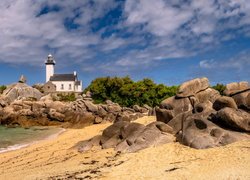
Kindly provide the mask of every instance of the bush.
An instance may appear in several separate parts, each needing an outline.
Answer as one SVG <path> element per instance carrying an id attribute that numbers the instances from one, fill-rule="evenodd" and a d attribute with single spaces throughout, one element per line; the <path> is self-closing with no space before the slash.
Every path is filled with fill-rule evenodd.
<path id="1" fill-rule="evenodd" d="M 220 92 L 221 95 L 223 95 L 223 93 L 226 87 L 225 85 L 221 84 L 217 83 L 219 84 L 217 84 L 214 86 L 212 88 Z"/>
<path id="2" fill-rule="evenodd" d="M 84 92 L 90 91 L 92 93 L 92 97 L 96 103 L 102 103 L 106 100 L 110 100 L 114 102 L 121 104 L 120 105 L 129 107 L 136 104 L 142 106 L 143 104 L 147 104 L 151 106 L 156 106 L 164 99 L 175 95 L 178 88 L 178 86 L 174 86 L 168 87 L 162 84 L 155 84 L 152 80 L 147 78 L 140 81 L 135 82 L 127 76 L 125 77 L 104 77 L 98 78 L 92 81 L 90 85 L 86 88 Z"/>
<path id="3" fill-rule="evenodd" d="M 3 92 L 7 87 L 5 85 L 1 85 L 0 88 L 0 94 L 4 93 Z"/>
<path id="4" fill-rule="evenodd" d="M 71 94 L 57 94 L 59 101 L 63 101 L 68 102 L 75 101 L 76 99 L 76 98 L 74 93 L 69 93 Z"/>

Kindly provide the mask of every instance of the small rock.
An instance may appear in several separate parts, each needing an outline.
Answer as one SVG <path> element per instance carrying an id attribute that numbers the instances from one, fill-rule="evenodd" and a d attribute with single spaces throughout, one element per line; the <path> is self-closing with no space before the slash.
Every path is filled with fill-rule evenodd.
<path id="1" fill-rule="evenodd" d="M 110 100 L 106 100 L 105 103 L 108 105 L 112 105 L 114 103 Z"/>
<path id="2" fill-rule="evenodd" d="M 26 77 L 23 75 L 22 74 L 18 82 L 21 83 L 26 83 L 27 81 Z"/>
<path id="3" fill-rule="evenodd" d="M 97 124 L 101 123 L 103 119 L 102 118 L 97 116 L 96 118 L 95 116 L 94 124 Z"/>
<path id="4" fill-rule="evenodd" d="M 91 98 L 92 95 L 90 91 L 87 91 L 85 95 L 86 95 L 86 98 Z"/>

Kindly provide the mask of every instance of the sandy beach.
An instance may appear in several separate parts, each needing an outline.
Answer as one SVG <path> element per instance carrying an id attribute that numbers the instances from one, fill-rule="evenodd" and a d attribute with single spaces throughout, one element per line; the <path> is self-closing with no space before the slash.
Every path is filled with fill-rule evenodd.
<path id="1" fill-rule="evenodd" d="M 166 144 L 158 147 L 153 147 L 134 153 L 124 154 L 120 154 L 111 149 L 100 150 L 96 148 L 84 153 L 78 153 L 76 149 L 71 148 L 80 141 L 85 140 L 102 133 L 103 129 L 111 124 L 100 124 L 87 127 L 83 129 L 68 129 L 56 138 L 42 141 L 25 148 L 0 154 L 0 179 L 95 179 L 250 179 L 250 141 L 243 141 L 217 148 L 202 150 L 198 150 L 187 147 L 177 143 Z M 136 121 L 145 124 L 155 120 L 155 117 L 143 117 Z"/>

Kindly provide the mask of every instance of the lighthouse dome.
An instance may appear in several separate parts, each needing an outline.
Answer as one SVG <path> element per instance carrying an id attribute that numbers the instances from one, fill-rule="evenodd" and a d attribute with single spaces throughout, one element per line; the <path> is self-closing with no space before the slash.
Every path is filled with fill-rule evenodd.
<path id="1" fill-rule="evenodd" d="M 55 65 L 55 61 L 52 55 L 50 54 L 49 54 L 46 61 L 45 62 L 46 65 L 53 64 L 51 65 Z"/>

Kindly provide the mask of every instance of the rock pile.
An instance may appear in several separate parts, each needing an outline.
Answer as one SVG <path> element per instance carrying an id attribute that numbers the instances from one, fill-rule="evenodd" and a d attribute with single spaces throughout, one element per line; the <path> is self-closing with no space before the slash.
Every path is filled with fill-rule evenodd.
<path id="1" fill-rule="evenodd" d="M 132 121 L 144 116 L 146 116 L 151 112 L 150 109 L 148 109 L 141 107 L 138 109 L 129 108 L 125 107 L 121 107 L 120 105 L 109 100 L 104 104 L 94 104 L 92 99 L 90 98 L 86 99 L 85 98 L 81 99 L 78 99 L 67 106 L 68 107 L 65 113 L 64 113 L 66 117 L 65 119 L 66 121 L 70 121 L 74 120 L 76 121 L 71 123 L 75 124 L 78 122 L 84 122 L 85 117 L 86 115 L 91 123 L 97 124 L 105 122 L 116 122 L 121 120 L 122 121 Z"/>
<path id="2" fill-rule="evenodd" d="M 249 112 L 250 106 L 249 102 L 250 92 L 250 87 L 246 82 L 227 84 L 225 92 L 225 96 L 221 96 L 217 90 L 211 89 L 207 78 L 197 78 L 182 84 L 177 92 L 176 96 L 168 98 L 162 101 L 159 107 L 155 108 L 157 121 L 146 126 L 139 124 L 120 121 L 115 123 L 103 131 L 102 136 L 97 136 L 89 140 L 82 142 L 78 150 L 82 152 L 90 149 L 94 146 L 100 146 L 103 148 L 115 148 L 115 150 L 125 152 L 134 152 L 144 148 L 170 142 L 177 141 L 193 148 L 201 149 L 221 146 L 241 140 L 250 139 L 250 136 L 246 133 L 250 131 L 250 116 Z"/>
<path id="3" fill-rule="evenodd" d="M 180 87 L 175 97 L 168 98 L 161 103 L 159 108 L 156 108 L 157 121 L 161 121 L 172 127 L 179 142 L 194 148 L 200 149 L 225 145 L 240 140 L 250 138 L 247 134 L 241 132 L 250 132 L 250 116 L 249 112 L 250 104 L 246 103 L 248 102 L 247 98 L 250 93 L 250 86 L 246 82 L 227 84 L 224 94 L 228 96 L 221 96 L 218 91 L 210 88 L 208 78 L 200 78 L 183 83 Z"/>
<path id="4" fill-rule="evenodd" d="M 90 94 L 79 96 L 76 101 L 69 103 L 67 102 L 53 101 L 54 97 L 52 99 L 51 95 L 42 96 L 42 94 L 36 89 L 31 87 L 26 84 L 22 83 L 18 83 L 8 87 L 0 98 L 0 124 L 15 125 L 19 125 L 27 127 L 32 126 L 39 125 L 43 125 L 47 126 L 52 125 L 58 125 L 62 124 L 66 127 L 81 127 L 92 124 L 96 124 L 105 122 L 128 121 L 132 121 L 140 117 L 147 115 L 152 112 L 152 108 L 148 106 L 143 107 L 135 106 L 132 108 L 121 107 L 119 104 L 108 101 L 104 104 L 94 104 Z"/>

